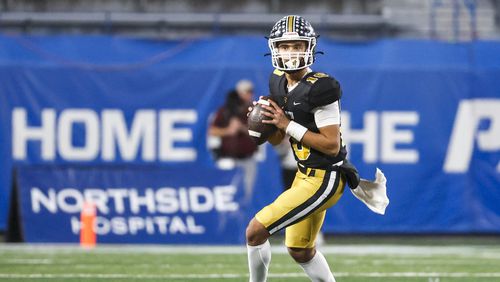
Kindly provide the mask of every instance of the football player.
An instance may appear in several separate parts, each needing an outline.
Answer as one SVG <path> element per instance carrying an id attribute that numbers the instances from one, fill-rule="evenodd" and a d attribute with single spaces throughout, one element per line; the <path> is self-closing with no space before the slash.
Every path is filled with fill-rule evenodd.
<path id="1" fill-rule="evenodd" d="M 264 106 L 269 120 L 263 122 L 273 124 L 279 129 L 268 141 L 273 144 L 279 144 L 286 135 L 290 136 L 291 146 L 298 165 L 298 170 L 291 187 L 280 195 L 275 201 L 258 212 L 248 225 L 246 232 L 250 281 L 266 281 L 271 255 L 268 238 L 285 227 L 285 243 L 291 256 L 301 266 L 312 281 L 335 281 L 326 259 L 315 247 L 316 237 L 323 223 L 327 209 L 334 205 L 343 193 L 346 180 L 345 175 L 339 172 L 339 167 L 345 161 L 346 150 L 342 143 L 340 128 L 340 108 L 341 88 L 337 80 L 328 74 L 313 71 L 310 67 L 315 61 L 317 36 L 311 24 L 300 16 L 290 15 L 281 19 L 273 26 L 268 40 L 274 72 L 270 76 L 269 86 L 270 90 L 270 106 Z"/>

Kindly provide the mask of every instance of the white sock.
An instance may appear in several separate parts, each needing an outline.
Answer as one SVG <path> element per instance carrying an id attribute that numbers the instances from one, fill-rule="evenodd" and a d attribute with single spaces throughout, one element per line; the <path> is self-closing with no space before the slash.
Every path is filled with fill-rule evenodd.
<path id="1" fill-rule="evenodd" d="M 270 244 L 267 239 L 266 242 L 260 245 L 254 246 L 247 245 L 248 259 L 248 263 L 249 267 L 250 277 L 249 282 L 262 282 L 266 281 L 267 277 L 268 270 L 271 259 L 271 253 Z"/>
<path id="2" fill-rule="evenodd" d="M 316 250 L 316 254 L 309 262 L 303 263 L 298 263 L 303 269 L 310 279 L 314 282 L 335 282 L 335 279 L 323 254 Z"/>

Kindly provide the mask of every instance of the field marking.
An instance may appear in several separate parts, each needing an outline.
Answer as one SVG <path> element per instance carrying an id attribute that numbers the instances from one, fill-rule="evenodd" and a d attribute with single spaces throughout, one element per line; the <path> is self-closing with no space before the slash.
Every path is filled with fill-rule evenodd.
<path id="1" fill-rule="evenodd" d="M 41 265 L 39 264 L 48 265 L 54 264 L 57 263 L 50 259 L 35 259 L 17 258 L 9 258 L 11 259 L 6 259 L 5 262 L 10 264 L 29 265 L 29 264 L 36 265 Z"/>
<path id="2" fill-rule="evenodd" d="M 85 273 L 63 274 L 43 274 L 39 273 L 33 274 L 12 274 L 0 273 L 0 278 L 13 279 L 88 279 L 173 279 L 225 279 L 248 278 L 248 274 L 176 274 L 154 275 L 107 274 L 89 274 Z M 437 272 L 398 272 L 390 273 L 376 272 L 358 273 L 341 272 L 333 274 L 336 277 L 377 277 L 377 278 L 390 277 L 394 278 L 398 277 L 415 278 L 413 277 L 444 278 L 500 278 L 500 272 L 486 273 L 473 273 L 461 272 L 457 273 Z M 285 278 L 306 277 L 304 273 L 270 273 L 267 277 L 274 278 Z"/>
<path id="3" fill-rule="evenodd" d="M 102 244 L 93 249 L 88 250 L 80 248 L 77 244 L 6 244 L 0 246 L 0 253 L 7 251 L 11 251 L 29 253 L 59 254 L 64 253 L 108 253 L 112 254 L 117 253 L 122 254 L 126 253 L 175 254 L 247 254 L 246 246 L 242 246 L 234 245 L 230 246 L 180 245 L 173 246 L 169 245 L 118 245 Z M 476 257 L 482 257 L 494 259 L 500 259 L 500 247 L 496 247 L 485 245 L 449 246 L 441 246 L 423 245 L 419 246 L 399 245 L 374 245 L 365 244 L 361 245 L 323 246 L 318 248 L 324 254 L 361 255 L 380 255 L 378 254 L 407 256 L 410 255 L 429 256 L 436 255 L 456 255 L 462 257 L 468 257 L 473 254 Z M 272 252 L 278 254 L 286 254 L 287 250 L 284 246 L 275 244 L 272 248 Z"/>
<path id="4" fill-rule="evenodd" d="M 442 260 L 422 260 L 398 258 L 397 260 L 389 259 L 363 262 L 364 265 L 372 265 L 376 266 L 385 265 L 419 265 L 440 264 L 464 266 L 477 265 L 497 265 L 498 261 L 485 262 L 484 260 L 478 261 L 471 260 L 455 261 L 446 261 L 444 264 Z M 0 263 L 15 265 L 70 265 L 75 268 L 85 269 L 90 268 L 97 268 L 101 265 L 94 263 L 83 263 L 76 260 L 60 260 L 32 259 L 0 259 Z M 149 269 L 174 269 L 177 267 L 187 266 L 183 263 L 134 263 L 132 267 Z M 343 259 L 335 262 L 335 265 L 356 265 L 360 263 L 360 260 L 348 259 Z M 272 267 L 275 269 L 288 269 L 295 264 L 277 263 L 271 263 Z M 227 269 L 230 265 L 226 263 L 215 263 L 208 266 L 213 269 Z M 195 263 L 188 266 L 195 268 L 202 268 L 207 266 L 207 264 Z"/>

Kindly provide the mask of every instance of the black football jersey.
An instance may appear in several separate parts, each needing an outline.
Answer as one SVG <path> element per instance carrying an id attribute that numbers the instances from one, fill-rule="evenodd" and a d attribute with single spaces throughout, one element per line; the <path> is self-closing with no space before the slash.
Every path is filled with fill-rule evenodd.
<path id="1" fill-rule="evenodd" d="M 326 74 L 318 72 L 311 72 L 305 75 L 298 84 L 292 91 L 288 92 L 285 73 L 279 70 L 275 70 L 271 75 L 269 85 L 272 100 L 276 102 L 283 109 L 290 119 L 304 126 L 312 132 L 319 133 L 312 110 L 317 107 L 327 105 L 339 100 L 341 96 L 341 89 L 337 80 Z M 317 168 L 326 168 L 345 159 L 347 153 L 341 138 L 340 151 L 336 156 L 327 155 L 298 141 L 291 137 L 290 139 L 295 158 L 298 163 L 306 167 Z"/>

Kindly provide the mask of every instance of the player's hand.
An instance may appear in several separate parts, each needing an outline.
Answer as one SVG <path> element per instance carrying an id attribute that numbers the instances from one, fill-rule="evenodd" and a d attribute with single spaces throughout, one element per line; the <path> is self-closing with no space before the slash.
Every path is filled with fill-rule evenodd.
<path id="1" fill-rule="evenodd" d="M 284 112 L 275 102 L 270 99 L 267 100 L 270 102 L 271 106 L 262 105 L 267 110 L 262 113 L 265 115 L 270 118 L 272 119 L 268 120 L 264 120 L 261 122 L 268 124 L 273 124 L 278 128 L 282 130 L 286 130 L 287 127 L 290 122 L 290 121 Z"/>
<path id="2" fill-rule="evenodd" d="M 248 107 L 247 118 L 250 114 L 250 113 L 253 109 L 253 107 Z M 259 101 L 254 101 L 252 103 L 254 107 L 258 102 Z M 265 97 L 263 96 L 259 96 L 259 100 Z"/>

